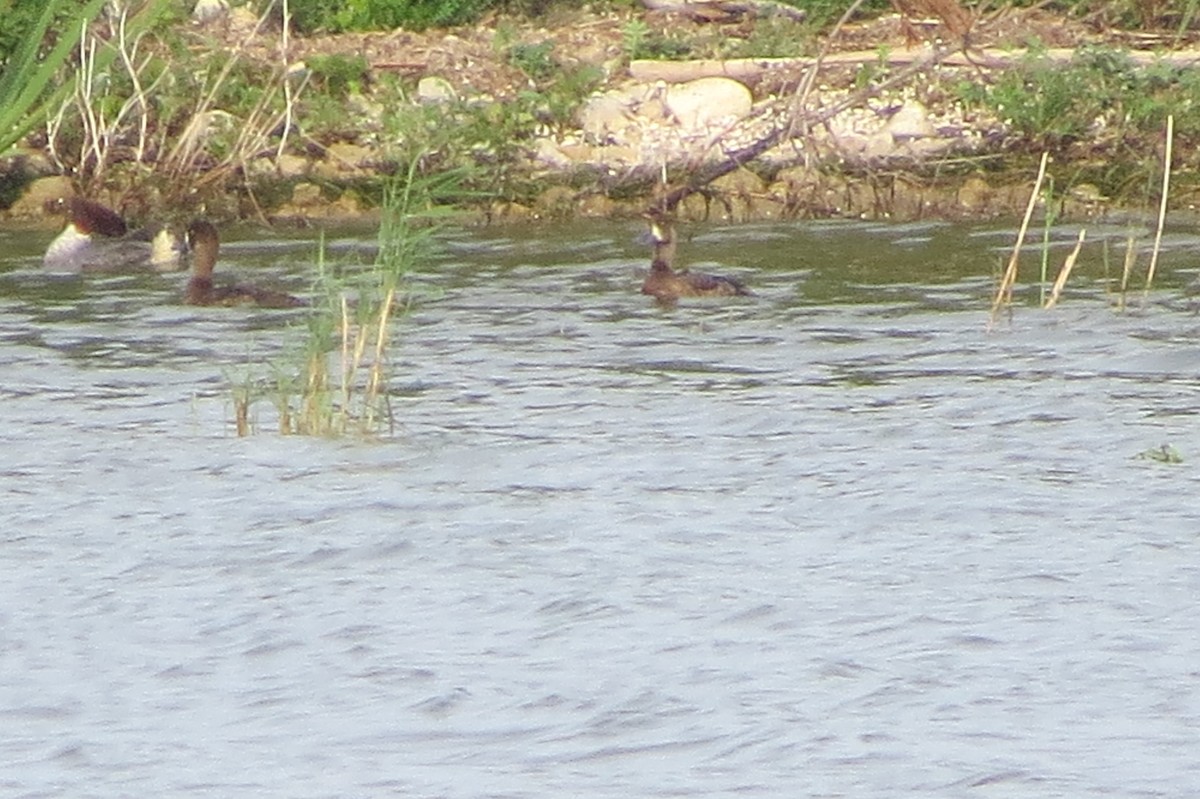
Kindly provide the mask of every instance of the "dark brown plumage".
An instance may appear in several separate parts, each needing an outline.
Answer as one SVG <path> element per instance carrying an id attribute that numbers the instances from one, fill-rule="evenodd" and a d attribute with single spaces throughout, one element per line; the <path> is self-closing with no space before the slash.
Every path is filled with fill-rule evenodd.
<path id="1" fill-rule="evenodd" d="M 190 225 L 187 232 L 188 245 L 192 251 L 193 271 L 186 290 L 185 304 L 202 306 L 221 305 L 225 306 L 254 305 L 267 308 L 284 308 L 307 306 L 304 300 L 285 293 L 246 284 L 214 285 L 212 277 L 219 249 L 219 234 L 212 224 L 204 220 L 197 220 Z"/>
<path id="2" fill-rule="evenodd" d="M 739 281 L 728 277 L 673 269 L 676 245 L 673 225 L 665 213 L 655 210 L 645 215 L 650 223 L 650 234 L 654 244 L 654 253 L 650 270 L 642 285 L 641 293 L 653 296 L 660 302 L 671 303 L 682 297 L 731 296 L 749 296 L 753 294 Z"/>

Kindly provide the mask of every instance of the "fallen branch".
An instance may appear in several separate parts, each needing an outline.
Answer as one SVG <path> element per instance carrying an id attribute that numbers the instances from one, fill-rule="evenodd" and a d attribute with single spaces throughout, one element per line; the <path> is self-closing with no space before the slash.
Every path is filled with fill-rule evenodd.
<path id="1" fill-rule="evenodd" d="M 639 82 L 682 82 L 705 77 L 727 77 L 741 80 L 754 81 L 773 71 L 785 71 L 809 68 L 817 64 L 817 59 L 808 57 L 711 59 L 687 61 L 634 60 L 630 64 L 630 75 Z M 930 46 L 896 48 L 832 53 L 820 58 L 823 66 L 876 64 L 896 67 L 929 61 L 938 50 Z M 1006 50 L 988 48 L 970 50 L 968 55 L 960 50 L 941 54 L 937 62 L 945 66 L 999 69 L 1010 68 L 1030 57 L 1029 50 Z M 1178 68 L 1200 66 L 1200 49 L 1188 49 L 1169 52 L 1128 51 L 1123 54 L 1136 66 L 1145 67 L 1163 64 Z M 1037 58 L 1054 63 L 1069 63 L 1078 52 L 1072 48 L 1054 48 L 1036 53 Z"/>
<path id="2" fill-rule="evenodd" d="M 642 4 L 649 10 L 679 13 L 699 22 L 723 22 L 746 16 L 764 17 L 777 16 L 784 16 L 797 21 L 803 21 L 807 16 L 805 11 L 774 0 L 642 0 Z"/>

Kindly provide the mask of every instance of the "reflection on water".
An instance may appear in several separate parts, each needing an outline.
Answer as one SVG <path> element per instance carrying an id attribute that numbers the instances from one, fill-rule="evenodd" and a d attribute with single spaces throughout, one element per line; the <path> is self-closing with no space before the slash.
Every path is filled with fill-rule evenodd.
<path id="1" fill-rule="evenodd" d="M 382 442 L 232 435 L 228 381 L 287 363 L 302 334 L 303 314 L 177 306 L 185 275 L 84 279 L 41 274 L 37 241 L 22 240 L 0 259 L 0 421 L 4 592 L 0 623 L 1 788 L 12 796 L 151 795 L 405 796 L 966 795 L 994 786 L 1007 795 L 1188 795 L 1199 781 L 1190 762 L 1200 729 L 1197 663 L 1196 413 L 1200 323 L 1177 289 L 1194 275 L 1200 240 L 1177 234 L 1160 263 L 1161 286 L 1130 312 L 1114 311 L 1100 245 L 1086 251 L 1060 308 L 1042 313 L 1027 277 L 1012 318 L 986 332 L 989 293 L 1013 232 L 948 226 L 813 223 L 692 230 L 680 260 L 747 279 L 758 297 L 724 304 L 697 301 L 664 311 L 636 293 L 646 253 L 622 224 L 454 234 L 438 264 L 417 277 L 422 303 L 399 327 L 392 386 L 401 435 Z M 303 293 L 312 261 L 311 243 L 234 240 L 222 268 Z M 1185 456 L 1176 467 L 1134 457 L 1167 442 Z M 338 250 L 352 255 L 369 243 L 345 239 Z M 258 424 L 268 432 L 275 420 L 264 402 Z"/>

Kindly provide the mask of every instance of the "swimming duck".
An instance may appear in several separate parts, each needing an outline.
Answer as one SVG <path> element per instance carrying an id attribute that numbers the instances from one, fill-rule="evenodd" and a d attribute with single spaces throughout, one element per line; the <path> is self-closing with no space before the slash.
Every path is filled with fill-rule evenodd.
<path id="1" fill-rule="evenodd" d="M 753 294 L 739 281 L 729 277 L 689 272 L 685 270 L 676 271 L 672 268 L 675 256 L 676 243 L 673 225 L 665 213 L 657 209 L 644 214 L 650 224 L 650 235 L 654 244 L 654 255 L 649 273 L 642 285 L 641 293 L 653 296 L 660 302 L 672 303 L 681 297 L 729 296 L 740 295 L 747 296 Z"/>
<path id="2" fill-rule="evenodd" d="M 215 226 L 204 220 L 196 220 L 187 228 L 187 243 L 193 254 L 193 271 L 186 290 L 185 304 L 202 306 L 221 305 L 227 306 L 252 305 L 268 308 L 280 308 L 299 307 L 307 305 L 304 300 L 285 293 L 245 284 L 214 286 L 212 278 L 219 250 L 219 235 Z"/>
<path id="3" fill-rule="evenodd" d="M 130 233 L 124 220 L 117 212 L 97 202 L 78 197 L 54 199 L 47 203 L 47 211 L 66 214 L 67 223 L 62 232 L 52 241 L 43 257 L 43 267 L 52 271 L 172 271 L 182 268 L 184 260 L 183 243 L 165 226 L 154 232 L 146 229 Z"/>

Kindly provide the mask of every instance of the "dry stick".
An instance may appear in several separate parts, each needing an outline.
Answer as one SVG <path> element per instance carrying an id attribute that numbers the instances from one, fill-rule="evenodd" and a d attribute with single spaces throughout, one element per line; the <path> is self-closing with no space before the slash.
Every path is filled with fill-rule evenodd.
<path id="1" fill-rule="evenodd" d="M 1057 303 L 1062 290 L 1075 264 L 1085 239 L 1086 228 L 1080 230 L 1076 244 L 1073 250 L 1065 260 L 1054 284 L 1050 296 L 1044 305 L 1045 309 L 1053 308 Z"/>
<path id="2" fill-rule="evenodd" d="M 1169 189 L 1172 157 L 1173 137 L 1173 115 L 1168 115 L 1167 119 L 1162 188 L 1161 193 L 1157 227 L 1144 292 L 1144 297 L 1149 293 L 1155 272 L 1159 253 L 1165 220 Z"/>
<path id="3" fill-rule="evenodd" d="M 999 310 L 1011 300 L 1012 289 L 1016 278 L 1019 255 L 1040 190 L 1045 174 L 1048 157 L 1048 151 L 1044 151 L 1041 160 L 1035 184 L 1029 198 L 1025 214 L 1008 264 L 999 286 L 991 309 L 988 327 L 989 330 L 994 326 Z"/>

